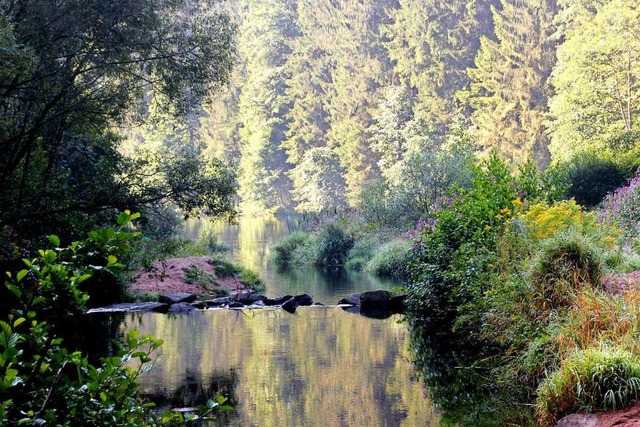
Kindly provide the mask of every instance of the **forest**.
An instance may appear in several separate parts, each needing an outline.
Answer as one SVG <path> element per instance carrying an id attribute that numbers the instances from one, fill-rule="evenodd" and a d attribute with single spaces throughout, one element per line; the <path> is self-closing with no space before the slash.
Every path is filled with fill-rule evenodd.
<path id="1" fill-rule="evenodd" d="M 189 421 L 168 413 L 154 419 L 136 393 L 135 381 L 162 340 L 132 334 L 114 356 L 97 361 L 75 351 L 69 321 L 92 307 L 126 298 L 126 269 L 149 257 L 174 254 L 183 219 L 194 217 L 231 220 L 238 216 L 297 214 L 320 225 L 293 234 L 273 247 L 279 267 L 347 268 L 395 278 L 403 285 L 416 365 L 433 399 L 453 424 L 498 425 L 503 422 L 552 425 L 565 414 L 622 408 L 640 397 L 640 365 L 638 299 L 640 260 L 640 7 L 635 0 L 233 0 L 215 3 L 198 0 L 62 1 L 0 0 L 0 266 L 6 286 L 0 292 L 0 421 L 28 425 L 137 425 L 183 423 Z M 140 359 L 140 371 L 125 369 L 125 360 Z M 464 397 L 449 399 L 453 388 L 464 391 Z"/>

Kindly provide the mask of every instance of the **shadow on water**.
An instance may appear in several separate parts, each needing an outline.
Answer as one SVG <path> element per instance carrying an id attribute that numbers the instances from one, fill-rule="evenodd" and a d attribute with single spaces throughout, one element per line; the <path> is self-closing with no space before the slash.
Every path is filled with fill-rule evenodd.
<path id="1" fill-rule="evenodd" d="M 520 389 L 516 391 L 511 385 L 495 380 L 495 351 L 482 347 L 474 347 L 466 337 L 448 331 L 444 331 L 433 325 L 425 325 L 409 320 L 410 344 L 415 364 L 420 376 L 425 382 L 431 400 L 442 412 L 442 425 L 483 427 L 502 426 L 510 425 L 523 427 L 536 425 L 533 417 L 532 408 L 523 402 Z"/>

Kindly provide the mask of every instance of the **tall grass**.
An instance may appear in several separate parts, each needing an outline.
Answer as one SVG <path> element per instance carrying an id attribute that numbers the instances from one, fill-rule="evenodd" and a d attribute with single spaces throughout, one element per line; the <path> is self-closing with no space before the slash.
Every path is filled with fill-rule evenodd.
<path id="1" fill-rule="evenodd" d="M 400 279 L 407 277 L 407 268 L 408 258 L 411 248 L 411 242 L 404 240 L 394 240 L 383 245 L 376 251 L 370 261 L 366 264 L 365 271 L 381 277 L 390 277 Z"/>
<path id="2" fill-rule="evenodd" d="M 547 426 L 554 425 L 558 419 L 569 413 L 578 412 L 592 412 L 598 410 L 613 410 L 623 408 L 633 403 L 640 395 L 640 359 L 631 353 L 622 349 L 603 347 L 577 351 L 563 362 L 559 369 L 549 376 L 538 388 L 538 395 L 536 406 L 537 417 L 540 424 Z"/>

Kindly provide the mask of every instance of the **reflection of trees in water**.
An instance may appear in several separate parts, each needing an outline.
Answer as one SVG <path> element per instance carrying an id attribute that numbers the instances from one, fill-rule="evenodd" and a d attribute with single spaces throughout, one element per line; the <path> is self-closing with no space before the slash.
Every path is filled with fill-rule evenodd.
<path id="1" fill-rule="evenodd" d="M 417 368 L 427 387 L 430 399 L 443 411 L 443 424 L 448 425 L 482 426 L 511 425 L 525 426 L 534 424 L 530 407 L 522 397 L 522 390 L 518 390 L 519 384 L 507 384 L 497 381 L 495 376 L 499 369 L 494 363 L 499 350 L 471 344 L 469 338 L 439 328 L 435 325 L 426 325 L 410 319 L 411 347 Z"/>
<path id="2" fill-rule="evenodd" d="M 158 387 L 149 392 L 139 394 L 143 399 L 153 402 L 156 408 L 160 411 L 173 408 L 196 407 L 204 405 L 210 399 L 216 401 L 217 395 L 222 395 L 228 398 L 227 404 L 236 408 L 238 401 L 235 391 L 238 381 L 238 374 L 235 368 L 224 371 L 215 371 L 208 376 L 204 376 L 198 372 L 187 370 L 184 376 L 175 389 L 169 389 L 162 387 Z M 227 420 L 233 417 L 233 413 L 220 413 L 221 420 Z"/>
<path id="3" fill-rule="evenodd" d="M 68 318 L 61 328 L 63 330 L 62 337 L 67 348 L 80 351 L 90 359 L 91 363 L 97 363 L 100 358 L 116 353 L 117 349 L 114 343 L 114 338 L 121 340 L 123 336 L 120 327 L 124 319 L 124 313 L 115 313 L 111 314 L 92 314 L 79 317 Z"/>

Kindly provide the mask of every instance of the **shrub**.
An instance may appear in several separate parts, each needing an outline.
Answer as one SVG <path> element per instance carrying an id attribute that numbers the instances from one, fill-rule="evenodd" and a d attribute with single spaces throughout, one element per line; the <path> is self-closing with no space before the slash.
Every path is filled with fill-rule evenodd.
<path id="1" fill-rule="evenodd" d="M 243 268 L 239 276 L 241 283 L 256 292 L 260 292 L 264 291 L 265 287 L 264 283 L 260 277 L 259 274 L 253 271 L 246 268 Z"/>
<path id="2" fill-rule="evenodd" d="M 162 343 L 150 336 L 140 337 L 134 332 L 130 333 L 124 345 L 120 346 L 115 356 L 102 359 L 101 365 L 94 365 L 85 357 L 64 347 L 62 337 L 65 321 L 82 313 L 90 296 L 81 286 L 89 283 L 94 272 L 114 271 L 122 267 L 115 254 L 126 254 L 128 250 L 127 242 L 138 234 L 126 230 L 127 224 L 138 216 L 125 211 L 118 216 L 119 227 L 90 232 L 87 240 L 74 242 L 66 248 L 60 248 L 60 239 L 56 236 L 49 236 L 55 249 L 40 250 L 37 257 L 24 261 L 25 268 L 8 276 L 9 280 L 5 285 L 12 295 L 7 320 L 0 322 L 0 425 L 145 425 L 145 413 L 148 407 L 136 395 L 136 380 L 151 360 L 148 355 Z M 138 368 L 124 367 L 129 359 L 138 359 Z"/>
<path id="3" fill-rule="evenodd" d="M 356 240 L 353 247 L 349 252 L 347 261 L 344 267 L 357 271 L 362 271 L 375 252 L 383 243 L 382 236 L 372 233 L 367 233 Z"/>
<path id="4" fill-rule="evenodd" d="M 513 176 L 504 162 L 494 156 L 485 162 L 482 168 L 477 168 L 470 188 L 453 195 L 449 203 L 441 203 L 441 208 L 434 212 L 434 223 L 423 230 L 416 241 L 409 268 L 408 301 L 412 313 L 426 320 L 450 320 L 459 316 L 463 307 L 469 322 L 477 322 L 480 318 L 484 295 L 496 282 L 495 265 L 498 260 L 497 241 L 504 224 L 512 217 L 514 210 L 522 203 L 521 196 L 535 197 L 539 192 L 537 182 L 531 171 L 518 178 Z M 468 324 L 470 330 L 477 331 L 479 326 Z"/>
<path id="5" fill-rule="evenodd" d="M 282 267 L 287 267 L 293 264 L 294 252 L 309 240 L 309 233 L 298 231 L 299 232 L 294 232 L 278 241 L 278 242 L 271 247 L 274 252 L 273 258 L 276 265 Z"/>
<path id="6" fill-rule="evenodd" d="M 640 236 L 640 173 L 630 180 L 626 186 L 619 188 L 605 198 L 603 204 L 600 215 L 601 219 L 606 222 L 612 223 L 621 228 L 625 237 L 631 239 Z"/>
<path id="7" fill-rule="evenodd" d="M 218 284 L 214 275 L 206 272 L 196 265 L 192 263 L 185 271 L 185 282 L 188 284 L 198 284 L 206 288 L 209 288 L 213 286 L 217 286 Z"/>
<path id="8" fill-rule="evenodd" d="M 559 369 L 546 379 L 539 387 L 536 409 L 539 422 L 544 425 L 553 425 L 560 417 L 573 412 L 592 412 L 598 410 L 613 410 L 623 408 L 633 403 L 640 396 L 640 360 L 632 354 L 621 349 L 600 348 L 581 351 L 576 352 L 562 363 Z"/>
<path id="9" fill-rule="evenodd" d="M 313 243 L 316 248 L 316 255 L 314 265 L 317 267 L 327 269 L 335 269 L 343 266 L 354 243 L 353 237 L 347 235 L 339 226 L 334 223 L 328 223 L 322 225 L 318 234 Z"/>
<path id="10" fill-rule="evenodd" d="M 598 226 L 595 214 L 591 213 L 584 213 L 581 207 L 573 200 L 564 200 L 556 203 L 550 206 L 544 203 L 537 203 L 527 209 L 527 211 L 519 216 L 525 225 L 527 234 L 532 238 L 539 241 L 545 239 L 558 232 L 563 231 L 569 228 L 580 230 L 594 231 Z"/>
<path id="11" fill-rule="evenodd" d="M 537 309 L 544 312 L 549 310 L 567 307 L 574 303 L 578 290 L 587 287 L 595 288 L 600 286 L 600 280 L 602 272 L 602 261 L 598 251 L 587 238 L 570 230 L 556 235 L 544 243 L 533 263 L 529 276 L 529 280 L 532 286 L 532 303 Z"/>
<path id="12" fill-rule="evenodd" d="M 240 274 L 242 270 L 241 266 L 221 256 L 215 256 L 211 258 L 214 269 L 216 277 L 221 278 L 230 277 L 234 277 Z"/>
<path id="13" fill-rule="evenodd" d="M 593 207 L 599 204 L 607 194 L 623 184 L 629 176 L 629 172 L 626 168 L 610 158 L 603 158 L 591 153 L 584 153 L 578 155 L 572 159 L 566 168 L 567 172 L 567 180 L 570 186 L 566 196 L 573 198 L 581 205 L 588 207 Z"/>
<path id="14" fill-rule="evenodd" d="M 395 240 L 382 245 L 367 264 L 365 270 L 375 275 L 383 277 L 391 277 L 399 279 L 405 278 L 407 274 L 407 265 L 409 258 L 408 256 L 411 249 L 411 243 L 405 240 Z"/>

